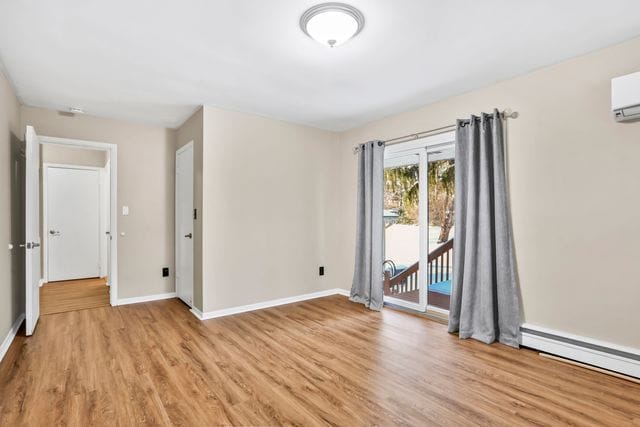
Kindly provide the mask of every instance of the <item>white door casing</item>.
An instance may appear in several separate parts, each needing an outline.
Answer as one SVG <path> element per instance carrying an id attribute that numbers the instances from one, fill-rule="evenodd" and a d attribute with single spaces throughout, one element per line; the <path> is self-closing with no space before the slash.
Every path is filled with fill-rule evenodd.
<path id="1" fill-rule="evenodd" d="M 33 127 L 27 125 L 25 137 L 26 146 L 25 151 L 26 162 L 25 175 L 25 242 L 21 246 L 25 248 L 25 299 L 26 335 L 29 336 L 33 334 L 39 318 L 39 287 L 41 275 L 40 252 L 40 176 L 40 143 Z"/>
<path id="2" fill-rule="evenodd" d="M 100 172 L 100 196 L 102 204 L 100 208 L 100 277 L 106 277 L 109 281 L 110 275 L 110 242 L 111 238 L 110 233 L 110 179 L 109 175 L 110 165 L 108 161 L 105 166 Z"/>
<path id="3" fill-rule="evenodd" d="M 39 140 L 41 144 L 51 144 L 92 149 L 104 150 L 108 152 L 108 159 L 106 167 L 109 169 L 108 178 L 108 203 L 109 215 L 108 219 L 109 223 L 108 256 L 108 283 L 110 286 L 110 302 L 112 306 L 118 305 L 118 223 L 118 208 L 117 203 L 118 197 L 117 184 L 118 180 L 117 165 L 117 145 L 115 144 L 83 140 L 45 136 L 41 136 Z"/>
<path id="4" fill-rule="evenodd" d="M 101 238 L 100 217 L 100 170 L 94 168 L 58 167 L 48 166 L 46 170 L 46 207 L 47 227 L 45 231 L 47 240 L 47 259 L 48 281 L 72 280 L 100 276 L 100 242 Z"/>
<path id="5" fill-rule="evenodd" d="M 175 210 L 176 250 L 175 256 L 176 274 L 176 295 L 192 308 L 193 306 L 194 249 L 193 237 L 194 233 L 194 154 L 193 140 L 176 151 L 176 178 Z"/>

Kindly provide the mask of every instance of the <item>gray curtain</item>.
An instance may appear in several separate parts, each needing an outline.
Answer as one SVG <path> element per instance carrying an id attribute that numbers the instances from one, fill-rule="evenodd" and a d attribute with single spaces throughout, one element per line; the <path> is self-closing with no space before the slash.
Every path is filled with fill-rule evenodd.
<path id="1" fill-rule="evenodd" d="M 504 137 L 500 113 L 495 109 L 493 114 L 483 114 L 479 117 L 472 116 L 470 120 L 457 120 L 455 159 L 456 164 L 455 205 L 454 275 L 449 318 L 449 332 L 458 332 L 461 338 L 473 338 L 486 343 L 497 341 L 517 348 L 520 322 L 519 290 L 517 286 L 510 216 L 508 209 L 504 152 Z"/>
<path id="2" fill-rule="evenodd" d="M 383 218 L 383 181 L 384 165 L 383 160 L 384 144 L 378 140 L 360 145 L 358 152 L 357 221 L 356 236 L 356 254 L 354 274 L 350 297 L 352 301 L 361 303 L 373 310 L 381 310 L 383 305 L 383 235 L 384 231 Z"/>

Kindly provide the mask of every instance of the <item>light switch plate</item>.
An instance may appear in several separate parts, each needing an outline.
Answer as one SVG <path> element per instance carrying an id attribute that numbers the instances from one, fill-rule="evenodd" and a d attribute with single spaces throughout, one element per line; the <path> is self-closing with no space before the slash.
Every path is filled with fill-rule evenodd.
<path id="1" fill-rule="evenodd" d="M 129 207 L 127 206 L 123 206 L 122 209 L 122 215 L 124 216 L 128 216 L 129 214 Z"/>

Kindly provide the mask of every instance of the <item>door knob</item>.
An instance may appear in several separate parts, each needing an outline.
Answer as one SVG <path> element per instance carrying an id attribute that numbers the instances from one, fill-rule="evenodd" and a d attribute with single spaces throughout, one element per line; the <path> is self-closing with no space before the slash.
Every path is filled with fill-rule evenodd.
<path id="1" fill-rule="evenodd" d="M 192 233 L 189 233 L 184 236 L 186 238 L 192 239 L 193 235 L 192 237 Z"/>

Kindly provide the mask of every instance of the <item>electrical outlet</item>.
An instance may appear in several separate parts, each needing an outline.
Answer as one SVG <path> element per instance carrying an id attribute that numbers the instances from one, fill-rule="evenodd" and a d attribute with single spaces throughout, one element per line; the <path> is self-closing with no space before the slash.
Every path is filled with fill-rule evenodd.
<path id="1" fill-rule="evenodd" d="M 319 275 L 322 276 L 324 275 L 324 266 L 320 266 L 319 269 Z"/>
<path id="2" fill-rule="evenodd" d="M 169 275 L 169 269 L 168 267 L 164 267 L 162 270 L 162 277 L 168 277 Z"/>

